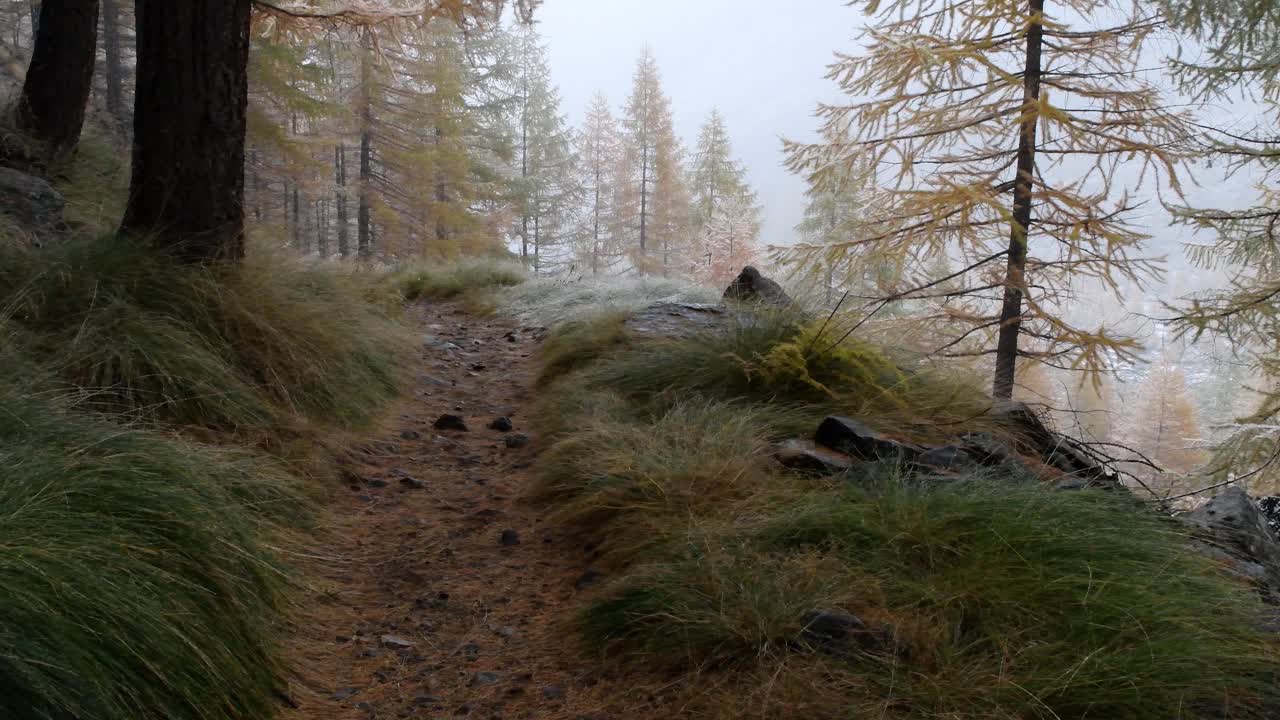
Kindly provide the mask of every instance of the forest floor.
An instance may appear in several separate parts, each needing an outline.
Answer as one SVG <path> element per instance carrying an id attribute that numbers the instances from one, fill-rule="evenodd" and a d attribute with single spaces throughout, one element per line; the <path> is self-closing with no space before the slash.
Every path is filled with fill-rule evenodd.
<path id="1" fill-rule="evenodd" d="M 655 717 L 658 709 L 595 667 L 598 663 L 578 652 L 567 623 L 596 578 L 586 549 L 544 523 L 538 508 L 522 500 L 538 445 L 536 429 L 528 427 L 537 346 L 533 331 L 505 318 L 475 318 L 453 304 L 429 304 L 408 309 L 423 335 L 409 390 L 387 430 L 353 447 L 345 474 L 351 484 L 331 503 L 336 528 L 301 565 L 309 584 L 286 646 L 293 671 L 286 720 L 369 718 L 529 718 L 597 720 Z M 464 417 L 469 431 L 435 430 L 433 422 L 446 412 Z M 514 434 L 487 427 L 498 416 L 513 420 Z M 531 441 L 525 447 L 509 448 L 505 437 L 526 433 Z"/>

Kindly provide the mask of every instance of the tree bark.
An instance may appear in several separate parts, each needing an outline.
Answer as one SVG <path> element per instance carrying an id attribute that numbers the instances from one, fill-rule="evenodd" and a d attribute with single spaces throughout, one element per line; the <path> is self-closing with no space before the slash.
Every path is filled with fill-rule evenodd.
<path id="1" fill-rule="evenodd" d="M 1012 218 L 998 340 L 993 388 L 993 397 L 1007 399 L 1012 398 L 1022 321 L 1023 292 L 1029 230 L 1031 225 L 1039 99 L 1042 72 L 1041 61 L 1043 42 L 1043 16 L 1044 0 L 1029 0 L 1030 24 L 1027 31 L 1024 76 L 1024 97 L 1016 162 L 1017 172 L 1014 184 Z"/>
<path id="2" fill-rule="evenodd" d="M 99 6 L 97 0 L 44 0 L 40 8 L 33 53 L 18 105 L 18 121 L 21 128 L 45 144 L 49 160 L 56 161 L 65 158 L 78 142 L 91 89 L 96 50 Z"/>
<path id="3" fill-rule="evenodd" d="M 244 183 L 250 13 L 251 0 L 139 0 L 137 7 L 137 86 L 135 103 L 132 173 L 129 201 L 120 230 L 127 232 L 154 234 L 161 245 L 188 262 L 238 261 L 244 254 Z"/>
<path id="4" fill-rule="evenodd" d="M 101 0 L 104 61 L 105 99 L 107 111 L 118 119 L 123 119 L 125 110 L 123 99 L 123 72 L 122 51 L 120 37 L 120 23 L 119 0 Z"/>
<path id="5" fill-rule="evenodd" d="M 357 245 L 358 256 L 362 258 L 370 256 L 372 245 L 371 215 L 369 194 L 372 181 L 372 77 L 371 53 L 373 52 L 371 30 L 367 27 L 362 29 L 361 80 L 362 105 L 361 110 L 360 161 L 359 189 L 357 219 L 358 230 Z"/>
<path id="6" fill-rule="evenodd" d="M 345 143 L 340 142 L 335 149 L 335 179 L 336 185 L 335 198 L 338 252 L 341 257 L 346 257 L 350 256 L 347 201 L 346 192 L 346 164 Z"/>

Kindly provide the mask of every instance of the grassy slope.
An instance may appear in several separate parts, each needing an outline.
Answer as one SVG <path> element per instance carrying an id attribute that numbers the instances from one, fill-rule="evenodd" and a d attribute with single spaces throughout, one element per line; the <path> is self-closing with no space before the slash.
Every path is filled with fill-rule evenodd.
<path id="1" fill-rule="evenodd" d="M 998 468 L 984 476 L 940 483 L 910 482 L 895 466 L 863 465 L 844 478 L 820 479 L 787 473 L 764 457 L 769 440 L 811 432 L 814 420 L 829 411 L 850 414 L 915 440 L 936 440 L 961 428 L 1001 432 L 974 419 L 986 401 L 973 383 L 922 367 L 900 370 L 878 350 L 825 327 L 767 315 L 739 323 L 726 332 L 687 340 L 640 343 L 624 340 L 617 312 L 561 325 L 545 344 L 542 422 L 553 443 L 543 456 L 541 493 L 560 520 L 597 544 L 619 576 L 584 609 L 578 626 L 588 647 L 633 668 L 650 668 L 681 676 L 691 711 L 710 716 L 896 718 L 1129 718 L 1220 717 L 1200 709 L 1228 704 L 1233 717 L 1259 716 L 1258 698 L 1280 669 L 1276 643 L 1252 631 L 1260 610 L 1252 593 L 1224 578 L 1214 564 L 1188 548 L 1177 525 L 1136 509 L 1130 500 L 1101 492 L 1053 493 L 1017 467 Z M 812 609 L 837 609 L 892 628 L 892 639 L 879 646 L 833 655 L 804 641 L 803 618 Z"/>
<path id="2" fill-rule="evenodd" d="M 0 714 L 8 718 L 90 718 L 98 720 L 263 718 L 272 713 L 278 673 L 272 638 L 286 605 L 289 577 L 279 552 L 314 513 L 315 486 L 294 479 L 332 465 L 328 436 L 372 423 L 395 392 L 400 354 L 409 344 L 394 317 L 401 301 L 392 281 L 380 275 L 318 267 L 258 252 L 233 272 L 177 266 L 139 242 L 111 236 L 128 173 L 117 154 L 91 140 L 55 182 L 68 199 L 67 215 L 80 237 L 39 250 L 0 238 L 0 425 L 0 547 Z"/>

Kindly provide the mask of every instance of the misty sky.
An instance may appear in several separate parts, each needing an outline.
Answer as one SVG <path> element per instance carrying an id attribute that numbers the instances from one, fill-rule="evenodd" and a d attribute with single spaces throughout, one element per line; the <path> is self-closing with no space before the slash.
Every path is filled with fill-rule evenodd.
<path id="1" fill-rule="evenodd" d="M 688 146 L 695 142 L 699 125 L 714 105 L 725 114 L 737 156 L 744 164 L 765 208 L 764 243 L 786 244 L 803 211 L 804 184 L 781 167 L 780 137 L 809 138 L 818 125 L 811 114 L 818 99 L 838 97 L 832 84 L 822 76 L 836 49 L 853 49 L 853 39 L 864 18 L 859 9 L 846 6 L 843 0 L 598 0 L 546 0 L 538 11 L 539 29 L 549 47 L 553 76 L 562 93 L 564 111 L 577 127 L 594 92 L 604 91 L 617 112 L 629 93 L 636 59 L 645 43 L 653 48 L 672 104 L 676 131 Z"/>

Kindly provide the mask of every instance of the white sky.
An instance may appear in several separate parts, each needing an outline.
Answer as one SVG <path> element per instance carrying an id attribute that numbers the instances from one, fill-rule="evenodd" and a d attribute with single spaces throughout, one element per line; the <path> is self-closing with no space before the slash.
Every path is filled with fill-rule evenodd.
<path id="1" fill-rule="evenodd" d="M 737 157 L 743 162 L 765 209 L 763 240 L 769 244 L 786 244 L 803 211 L 803 183 L 782 168 L 781 137 L 808 138 L 817 127 L 812 112 L 819 99 L 839 97 L 823 75 L 836 49 L 850 50 L 863 17 L 860 10 L 840 0 L 546 0 L 537 13 L 539 29 L 549 47 L 553 77 L 562 94 L 564 111 L 573 125 L 579 125 L 593 93 L 604 92 L 617 112 L 629 92 L 636 59 L 645 43 L 652 47 L 662 72 L 664 87 L 672 103 L 676 131 L 688 146 L 695 141 L 699 125 L 714 105 L 725 114 Z"/>

